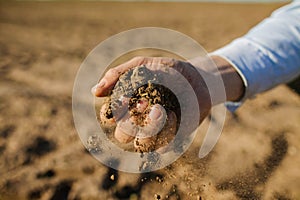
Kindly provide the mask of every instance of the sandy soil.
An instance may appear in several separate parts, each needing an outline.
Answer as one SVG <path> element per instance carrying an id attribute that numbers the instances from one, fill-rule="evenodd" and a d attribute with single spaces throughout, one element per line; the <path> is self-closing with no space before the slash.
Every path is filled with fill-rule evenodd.
<path id="1" fill-rule="evenodd" d="M 128 29 L 144 26 L 158 26 L 178 30 L 194 38 L 209 51 L 213 50 L 244 34 L 251 27 L 283 4 L 249 4 L 171 3 L 54 3 L 46 2 L 24 3 L 18 2 L 8 3 L 0 2 L 0 9 L 0 145 L 0 199 L 170 199 L 300 199 L 300 123 L 300 103 L 298 95 L 285 86 L 280 86 L 247 102 L 233 115 L 229 114 L 221 137 L 213 152 L 203 160 L 197 157 L 202 136 L 200 132 L 191 147 L 180 159 L 167 168 L 148 174 L 129 174 L 108 169 L 89 155 L 85 150 L 78 137 L 73 123 L 71 105 L 72 88 L 76 73 L 85 56 L 100 42 L 112 35 Z M 207 124 L 207 120 L 203 125 L 203 131 Z"/>

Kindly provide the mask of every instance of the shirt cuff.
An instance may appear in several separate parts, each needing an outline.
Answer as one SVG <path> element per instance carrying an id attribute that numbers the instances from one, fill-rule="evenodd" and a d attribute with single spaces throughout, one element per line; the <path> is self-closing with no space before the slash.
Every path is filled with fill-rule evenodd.
<path id="1" fill-rule="evenodd" d="M 249 53 L 249 49 L 251 49 L 247 43 L 240 38 L 241 39 L 237 39 L 231 43 L 226 46 L 211 53 L 209 54 L 211 55 L 215 55 L 221 57 L 227 61 L 234 68 L 241 78 L 243 82 L 245 90 L 244 94 L 240 100 L 236 102 L 226 102 L 225 105 L 229 111 L 234 112 L 247 100 L 245 99 L 251 98 L 255 95 L 253 91 L 249 90 L 249 76 L 251 76 L 251 70 L 247 71 L 245 67 L 240 67 L 245 65 L 246 61 L 242 60 L 245 59 L 241 54 L 241 52 L 247 52 L 248 56 L 257 56 L 257 50 L 252 48 L 251 52 L 252 51 L 251 55 Z"/>

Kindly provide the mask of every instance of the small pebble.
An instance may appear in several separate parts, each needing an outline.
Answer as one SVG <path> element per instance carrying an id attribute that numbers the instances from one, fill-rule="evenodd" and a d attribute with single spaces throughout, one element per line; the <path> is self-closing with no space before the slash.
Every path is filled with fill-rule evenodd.
<path id="1" fill-rule="evenodd" d="M 115 177 L 114 178 L 114 174 L 113 173 L 110 177 L 111 180 L 113 181 Z"/>

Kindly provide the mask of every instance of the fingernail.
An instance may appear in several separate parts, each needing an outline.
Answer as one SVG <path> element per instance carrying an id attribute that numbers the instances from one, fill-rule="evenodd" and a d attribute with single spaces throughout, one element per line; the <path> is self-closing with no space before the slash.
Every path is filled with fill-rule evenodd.
<path id="1" fill-rule="evenodd" d="M 155 120 L 159 119 L 162 115 L 163 114 L 161 110 L 155 106 L 153 107 L 152 108 L 149 114 L 150 119 Z"/>
<path id="2" fill-rule="evenodd" d="M 94 86 L 93 86 L 91 90 L 91 93 L 94 94 L 96 93 L 96 90 L 98 86 L 98 84 Z"/>
<path id="3" fill-rule="evenodd" d="M 98 87 L 99 88 L 100 88 L 104 86 L 105 85 L 105 81 L 103 80 L 102 79 L 99 83 L 94 86 L 91 90 L 92 93 L 95 94 Z"/>

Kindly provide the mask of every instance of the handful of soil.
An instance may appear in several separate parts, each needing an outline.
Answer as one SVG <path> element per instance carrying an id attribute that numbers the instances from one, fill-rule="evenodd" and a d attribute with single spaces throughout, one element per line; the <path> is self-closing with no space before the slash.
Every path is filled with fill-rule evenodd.
<path id="1" fill-rule="evenodd" d="M 166 128 L 170 128 L 170 123 L 173 131 L 178 128 L 177 127 L 180 121 L 180 106 L 176 97 L 172 91 L 164 86 L 159 84 L 162 77 L 160 73 L 149 70 L 146 66 L 142 65 L 130 70 L 120 76 L 109 98 L 109 102 L 104 114 L 107 119 L 113 119 L 118 122 L 125 114 L 125 111 L 129 111 L 130 117 L 134 116 L 136 120 L 135 123 L 140 126 L 146 126 L 146 119 L 152 105 L 159 104 L 164 108 L 168 116 L 164 127 L 158 135 L 164 132 L 165 137 L 168 131 Z M 143 139 L 136 138 L 134 144 L 137 151 L 142 149 L 148 151 L 153 150 L 157 143 L 159 143 L 158 138 L 152 141 L 147 145 L 143 144 Z M 144 104 L 142 110 L 137 109 L 142 101 Z M 125 104 L 123 99 L 127 99 Z M 160 143 L 166 143 L 161 141 L 160 141 Z"/>

